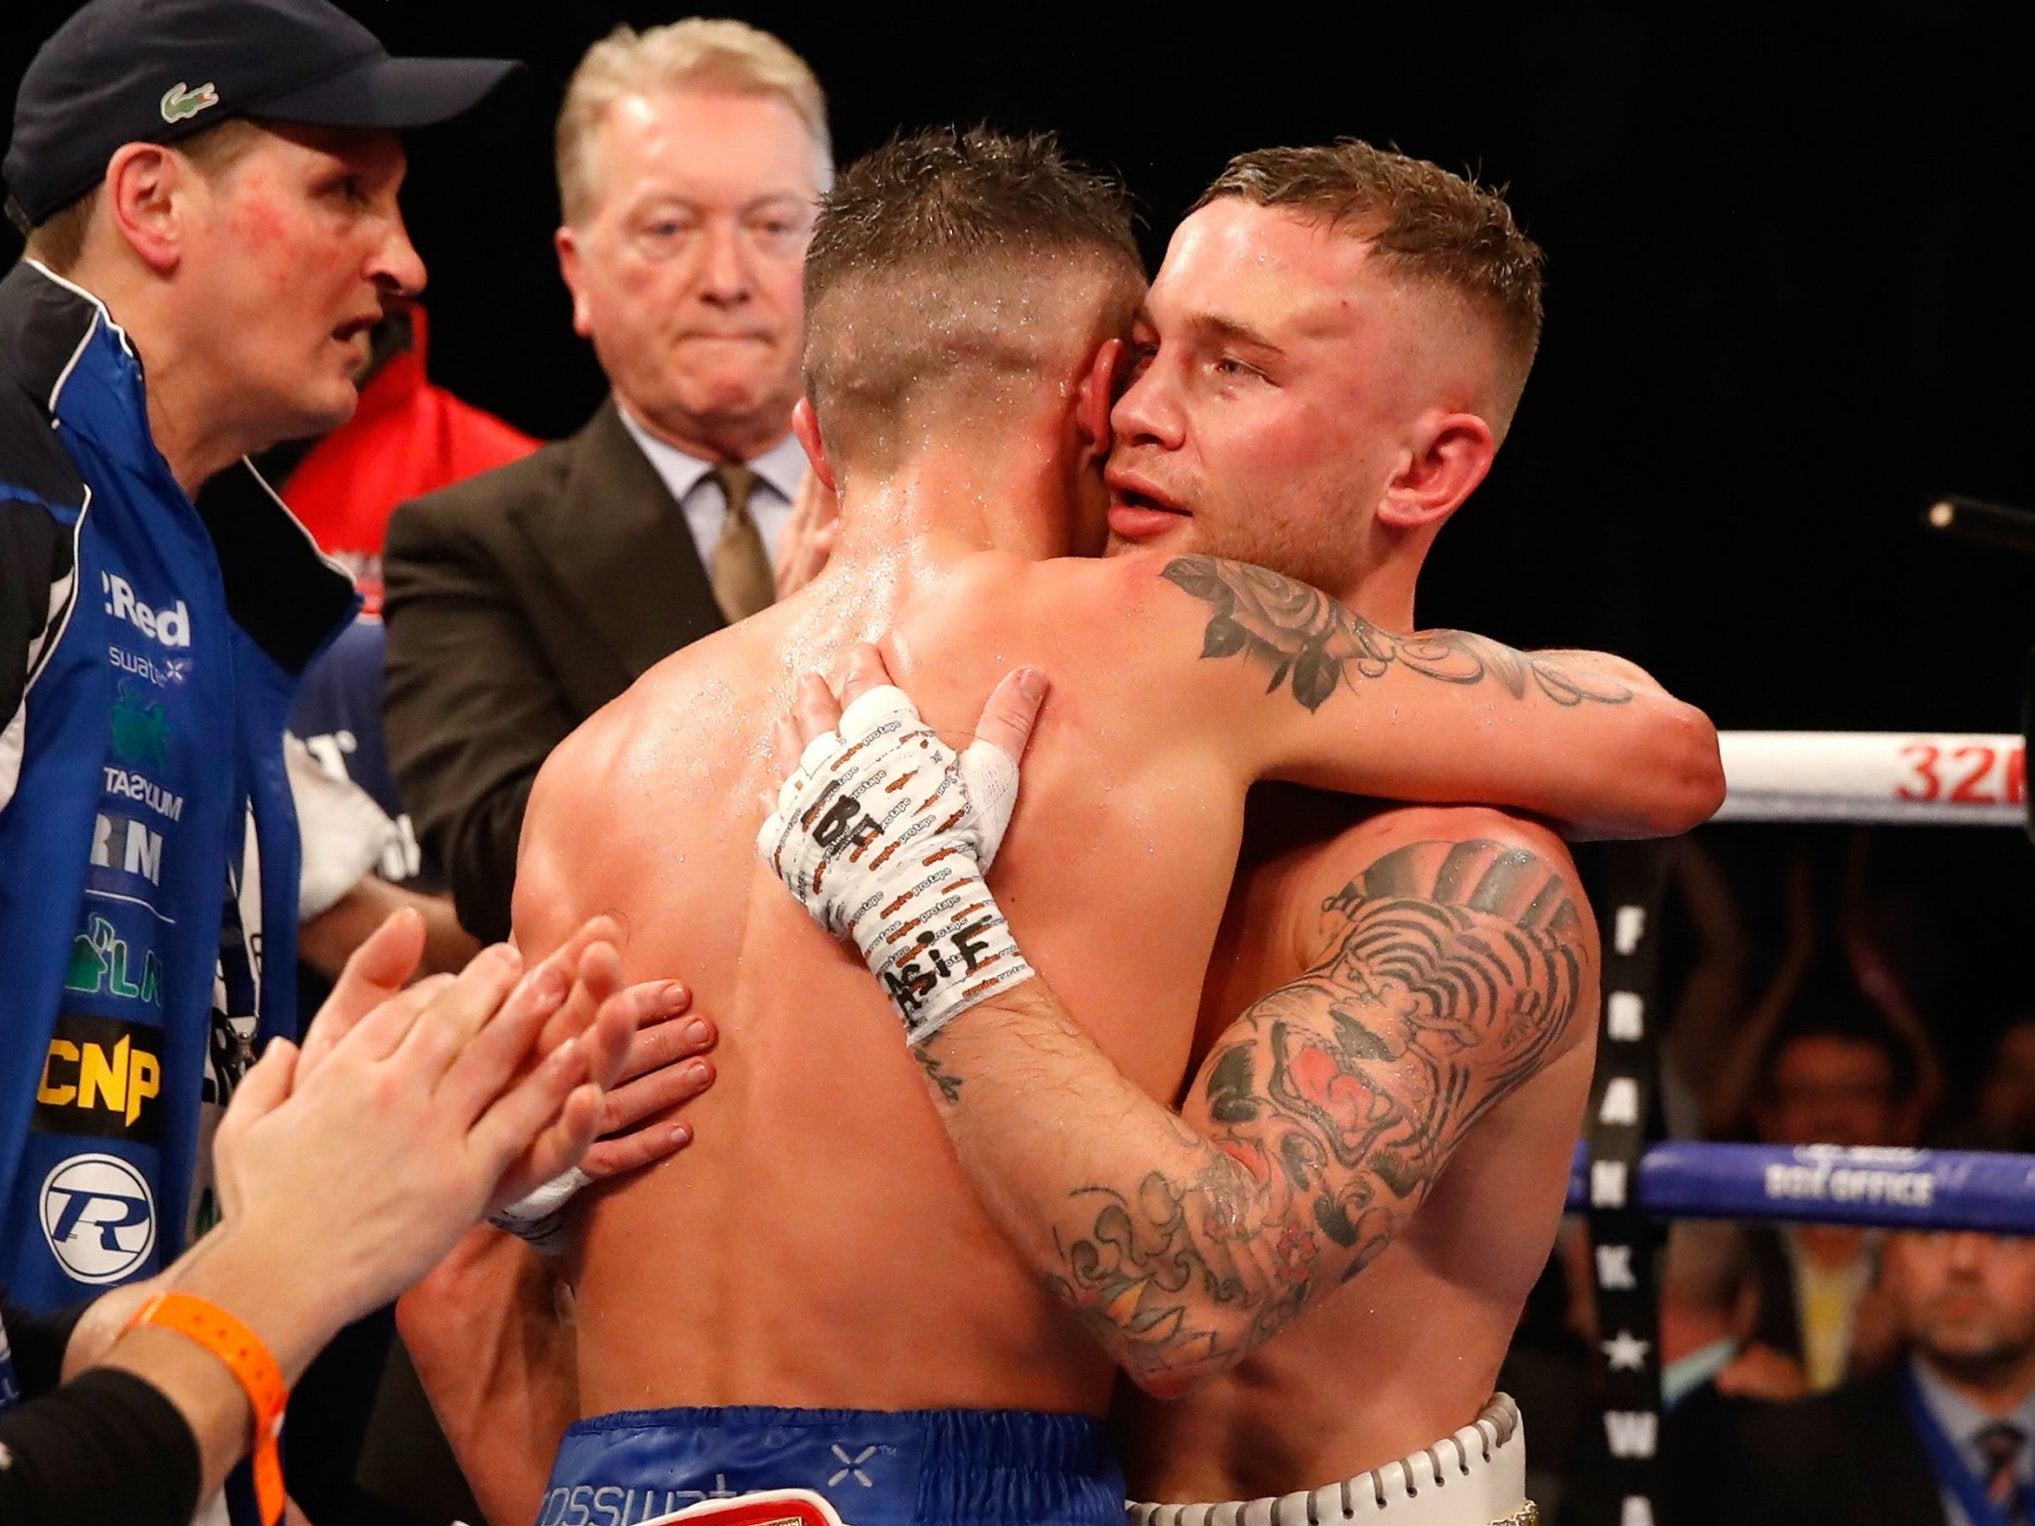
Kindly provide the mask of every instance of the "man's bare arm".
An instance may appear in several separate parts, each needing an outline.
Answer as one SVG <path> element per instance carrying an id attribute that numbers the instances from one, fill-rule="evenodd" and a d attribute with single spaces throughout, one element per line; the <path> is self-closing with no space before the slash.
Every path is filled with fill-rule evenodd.
<path id="1" fill-rule="evenodd" d="M 1398 635 L 1375 625 L 1315 588 L 1254 565 L 1194 555 L 1170 559 L 1156 575 L 1196 602 L 1183 634 L 1196 643 L 1210 680 L 1249 688 L 1249 713 L 1230 717 L 1250 739 L 1254 772 L 1338 791 L 1436 803 L 1488 803 L 1545 816 L 1571 837 L 1669 836 L 1706 820 L 1723 796 L 1714 728 L 1700 712 L 1672 697 L 1635 665 L 1601 653 L 1524 653 L 1468 631 L 1437 630 Z M 1170 638 L 1152 642 L 1153 661 L 1177 665 L 1182 654 Z"/>
<path id="2" fill-rule="evenodd" d="M 1140 1386 L 1163 1396 L 1226 1369 L 1372 1262 L 1402 1232 L 1468 1128 L 1559 1052 L 1594 973 L 1595 945 L 1583 899 L 1563 855 L 1535 853 L 1523 834 L 1513 840 L 1429 841 L 1397 849 L 1364 868 L 1324 909 L 1335 925 L 1326 953 L 1302 978 L 1254 1003 L 1215 1044 L 1178 1116 L 1125 1080 L 1039 980 L 965 1012 L 918 1049 L 937 1105 L 969 1177 L 1002 1229 Z"/>
<path id="3" fill-rule="evenodd" d="M 1397 667 L 1457 685 L 1496 684 L 1518 699 L 1535 691 L 1557 705 L 1630 705 L 1638 689 L 1639 670 L 1624 663 L 1622 676 L 1604 671 L 1588 652 L 1523 653 L 1472 633 L 1442 629 L 1400 636 L 1375 625 L 1317 589 L 1261 567 L 1201 555 L 1170 559 L 1161 576 L 1209 607 L 1203 657 L 1239 656 L 1270 670 L 1269 693 L 1287 689 L 1296 702 L 1313 712 L 1343 688 L 1356 693 Z"/>
<path id="4" fill-rule="evenodd" d="M 777 742 L 781 758 L 799 758 L 757 840 L 764 858 L 823 925 L 851 937 L 892 998 L 970 1181 L 1001 1229 L 1144 1387 L 1164 1394 L 1230 1365 L 1377 1257 L 1427 1195 L 1468 1127 L 1560 1052 L 1592 973 L 1594 938 L 1559 845 L 1529 826 L 1467 843 L 1431 842 L 1371 864 L 1324 908 L 1333 920 L 1319 960 L 1300 980 L 1256 1003 L 1216 1046 L 1181 1118 L 1124 1077 L 1029 967 L 981 874 L 1008 817 L 1010 793 L 970 783 L 968 762 L 928 731 L 871 648 L 850 660 L 844 713 L 822 681 L 807 680 Z M 1045 686 L 1019 672 L 991 693 L 971 744 L 1013 761 L 1022 753 Z"/>

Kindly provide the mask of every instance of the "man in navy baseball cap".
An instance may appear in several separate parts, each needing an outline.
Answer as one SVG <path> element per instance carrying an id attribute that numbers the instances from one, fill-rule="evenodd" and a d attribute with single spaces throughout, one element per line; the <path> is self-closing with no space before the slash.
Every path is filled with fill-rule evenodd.
<path id="1" fill-rule="evenodd" d="M 338 426 L 354 408 L 353 380 L 376 320 L 420 291 L 425 277 L 395 202 L 406 164 L 398 131 L 460 115 L 520 66 L 509 60 L 392 57 L 373 33 L 324 0 L 91 0 L 44 43 L 21 82 L 4 166 L 9 212 L 23 228 L 30 261 L 102 302 L 146 364 L 156 443 L 187 492 L 241 456 Z"/>
<path id="2" fill-rule="evenodd" d="M 45 42 L 23 78 L 1 173 L 28 247 L 0 282 L 0 950 L 0 1285 L 25 1306 L 48 1310 L 153 1274 L 219 1215 L 207 1141 L 254 1050 L 273 1036 L 292 1036 L 299 848 L 282 755 L 284 721 L 302 671 L 351 617 L 356 595 L 243 458 L 283 440 L 327 432 L 350 417 L 371 328 L 426 280 L 396 201 L 407 163 L 399 132 L 464 112 L 517 66 L 504 61 L 393 58 L 371 33 L 323 0 L 91 0 Z M 93 1090 L 43 1084 L 49 1059 L 114 1050 L 140 1075 L 127 1109 L 101 1107 Z"/>
<path id="3" fill-rule="evenodd" d="M 393 58 L 371 31 L 323 0 L 95 0 L 74 14 L 41 48 L 20 86 L 4 169 L 11 200 L 32 227 L 97 185 L 115 148 L 133 140 L 168 145 L 238 116 L 339 127 L 405 129 L 443 121 L 469 109 L 519 65 L 499 59 Z"/>

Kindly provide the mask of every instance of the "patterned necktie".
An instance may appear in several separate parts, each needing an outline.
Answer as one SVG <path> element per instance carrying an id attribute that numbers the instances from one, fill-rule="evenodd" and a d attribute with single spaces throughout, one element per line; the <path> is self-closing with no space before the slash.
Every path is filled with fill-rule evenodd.
<path id="1" fill-rule="evenodd" d="M 775 596 L 775 574 L 764 542 L 747 506 L 758 478 L 755 473 L 740 464 L 723 463 L 715 465 L 709 474 L 722 489 L 726 505 L 724 521 L 713 555 L 710 584 L 726 619 L 732 624 L 772 604 Z"/>
<path id="2" fill-rule="evenodd" d="M 1986 1467 L 1986 1497 L 1998 1511 L 2004 1526 L 2028 1526 L 2027 1493 L 2020 1479 L 2018 1465 L 2026 1435 L 2020 1427 L 2004 1421 L 1996 1421 L 1979 1430 L 1973 1438 Z"/>

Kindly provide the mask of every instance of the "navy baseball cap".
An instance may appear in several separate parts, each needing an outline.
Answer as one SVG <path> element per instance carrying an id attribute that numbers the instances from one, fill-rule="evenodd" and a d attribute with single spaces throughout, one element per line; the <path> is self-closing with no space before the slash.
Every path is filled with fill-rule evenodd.
<path id="1" fill-rule="evenodd" d="M 463 58 L 395 58 L 367 28 L 324 0 L 90 0 L 47 40 L 32 61 L 19 89 L 3 171 L 12 200 L 34 225 L 97 186 L 114 151 L 129 142 L 171 143 L 237 116 L 327 126 L 404 129 L 448 120 L 473 106 L 521 64 L 508 60 Z"/>

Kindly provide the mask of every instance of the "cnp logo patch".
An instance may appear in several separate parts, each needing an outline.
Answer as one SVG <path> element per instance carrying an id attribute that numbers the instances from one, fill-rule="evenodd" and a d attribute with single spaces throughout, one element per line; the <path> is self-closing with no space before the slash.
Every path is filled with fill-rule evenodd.
<path id="1" fill-rule="evenodd" d="M 161 1133 L 162 1091 L 161 1033 L 150 1026 L 65 1012 L 60 1016 L 49 1044 L 37 1088 L 33 1126 L 42 1132 L 157 1142 Z"/>
<path id="2" fill-rule="evenodd" d="M 148 1182 L 131 1164 L 108 1154 L 84 1154 L 63 1161 L 46 1176 L 41 1192 L 41 1224 L 52 1253 L 74 1279 L 91 1285 L 117 1282 L 141 1266 L 156 1242 L 156 1209 Z"/>

